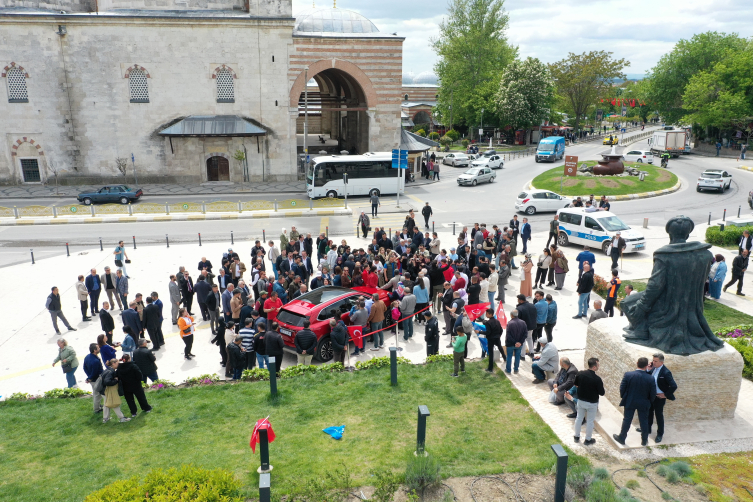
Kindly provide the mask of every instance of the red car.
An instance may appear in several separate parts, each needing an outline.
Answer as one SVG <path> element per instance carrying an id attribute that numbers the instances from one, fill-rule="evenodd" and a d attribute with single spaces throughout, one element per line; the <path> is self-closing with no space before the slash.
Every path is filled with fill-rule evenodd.
<path id="1" fill-rule="evenodd" d="M 333 359 L 333 351 L 329 335 L 330 331 L 329 320 L 334 317 L 336 311 L 342 314 L 348 313 L 358 300 L 371 298 L 374 293 L 378 293 L 381 301 L 389 305 L 389 295 L 386 291 L 375 288 L 365 287 L 348 288 L 333 286 L 328 286 L 315 289 L 299 297 L 283 306 L 279 312 L 277 318 L 280 333 L 286 346 L 285 350 L 295 352 L 294 338 L 297 332 L 303 329 L 303 321 L 308 318 L 310 322 L 310 328 L 317 336 L 318 344 L 314 357 L 319 360 L 325 362 Z"/>

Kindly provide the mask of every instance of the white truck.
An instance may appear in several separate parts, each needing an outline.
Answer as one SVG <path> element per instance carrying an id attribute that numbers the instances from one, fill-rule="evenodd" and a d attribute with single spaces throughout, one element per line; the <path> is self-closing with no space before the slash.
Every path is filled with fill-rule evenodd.
<path id="1" fill-rule="evenodd" d="M 651 152 L 658 156 L 667 151 L 674 158 L 679 157 L 681 154 L 686 153 L 686 144 L 688 144 L 688 132 L 683 129 L 673 129 L 656 130 L 649 142 Z"/>

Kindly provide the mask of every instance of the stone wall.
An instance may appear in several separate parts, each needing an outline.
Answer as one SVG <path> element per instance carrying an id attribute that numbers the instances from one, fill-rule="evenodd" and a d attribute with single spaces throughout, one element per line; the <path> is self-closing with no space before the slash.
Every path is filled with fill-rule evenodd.
<path id="1" fill-rule="evenodd" d="M 708 351 L 690 356 L 665 354 L 665 364 L 672 373 L 678 387 L 675 401 L 668 401 L 664 411 L 666 422 L 693 422 L 701 420 L 733 419 L 741 386 L 743 362 L 742 356 L 726 342 L 723 348 L 715 352 Z M 623 340 L 623 322 L 617 318 L 609 318 L 596 321 L 588 326 L 585 361 L 596 356 L 600 361 L 599 375 L 604 383 L 607 398 L 615 407 L 619 407 L 620 398 L 619 389 L 623 376 L 626 372 L 635 370 L 638 358 L 647 357 L 650 362 L 654 353 L 660 350 L 627 343 Z"/>

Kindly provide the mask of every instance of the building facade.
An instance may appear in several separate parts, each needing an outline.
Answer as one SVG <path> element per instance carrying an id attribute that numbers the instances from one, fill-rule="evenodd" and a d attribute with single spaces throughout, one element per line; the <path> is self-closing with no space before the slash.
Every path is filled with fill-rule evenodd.
<path id="1" fill-rule="evenodd" d="M 50 4 L 39 1 L 0 0 L 0 87 L 6 87 L 8 99 L 0 99 L 0 184 L 45 183 L 57 173 L 61 183 L 100 183 L 123 177 L 122 168 L 131 182 L 135 167 L 140 182 L 189 183 L 259 181 L 284 181 L 298 179 L 300 95 L 307 77 L 316 81 L 329 103 L 319 112 L 327 114 L 327 132 L 335 146 L 359 153 L 394 148 L 399 142 L 402 38 L 373 31 L 364 33 L 365 17 L 340 9 L 321 9 L 307 13 L 307 23 L 295 22 L 289 0 L 167 0 L 53 0 Z M 312 18 L 348 18 L 352 34 L 336 26 L 311 23 Z M 323 134 L 324 121 L 309 134 Z"/>

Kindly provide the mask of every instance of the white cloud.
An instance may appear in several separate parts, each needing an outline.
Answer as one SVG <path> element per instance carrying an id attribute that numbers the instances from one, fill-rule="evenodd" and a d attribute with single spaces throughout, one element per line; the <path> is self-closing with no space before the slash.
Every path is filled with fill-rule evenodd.
<path id="1" fill-rule="evenodd" d="M 745 37 L 750 37 L 753 33 L 749 20 L 753 15 L 753 2 L 745 0 L 633 0 L 627 3 L 620 0 L 507 0 L 504 5 L 510 16 L 510 27 L 508 33 L 511 43 L 518 45 L 522 57 L 533 56 L 545 62 L 554 62 L 563 58 L 570 52 L 579 53 L 595 50 L 606 50 L 614 53 L 614 57 L 627 59 L 631 64 L 625 71 L 631 74 L 644 74 L 680 39 L 686 39 L 704 31 L 736 32 Z M 394 33 L 404 37 L 403 70 L 418 73 L 432 70 L 437 57 L 429 46 L 429 39 L 438 35 L 438 25 L 446 11 L 446 3 L 434 0 L 382 0 L 378 2 L 339 0 L 338 7 L 356 11 L 372 20 L 382 32 Z M 293 13 L 312 7 L 311 1 L 293 0 Z M 331 0 L 317 3 L 317 7 L 332 7 Z"/>

